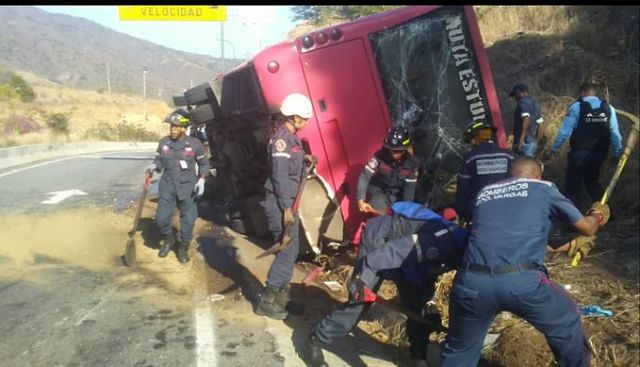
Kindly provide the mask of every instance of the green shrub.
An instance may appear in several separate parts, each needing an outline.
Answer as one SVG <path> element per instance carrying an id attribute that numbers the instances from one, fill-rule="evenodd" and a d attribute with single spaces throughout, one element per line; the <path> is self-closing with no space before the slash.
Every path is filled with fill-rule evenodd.
<path id="1" fill-rule="evenodd" d="M 9 82 L 9 86 L 15 90 L 20 97 L 21 101 L 26 103 L 31 102 L 36 99 L 36 95 L 32 87 L 21 77 L 17 75 L 13 75 Z"/>
<path id="2" fill-rule="evenodd" d="M 69 124 L 70 114 L 66 113 L 49 113 L 46 119 L 47 126 L 51 129 L 58 134 L 63 134 L 61 133 L 67 134 L 69 131 Z"/>

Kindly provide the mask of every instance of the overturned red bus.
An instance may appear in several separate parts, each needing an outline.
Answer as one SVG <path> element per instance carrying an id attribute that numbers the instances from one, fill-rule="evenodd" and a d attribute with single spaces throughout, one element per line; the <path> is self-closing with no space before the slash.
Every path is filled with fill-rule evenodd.
<path id="1" fill-rule="evenodd" d="M 474 118 L 484 118 L 498 128 L 498 144 L 505 147 L 506 141 L 495 89 L 473 9 L 469 6 L 409 6 L 377 14 L 339 25 L 325 28 L 269 47 L 212 82 L 213 87 L 204 93 L 208 83 L 185 92 L 188 104 L 197 105 L 192 114 L 196 122 L 206 123 L 213 165 L 218 173 L 213 183 L 215 200 L 224 203 L 229 226 L 237 231 L 258 236 L 266 234 L 265 221 L 259 204 L 267 167 L 266 147 L 272 130 L 271 115 L 285 96 L 295 92 L 307 95 L 313 103 L 314 115 L 300 135 L 309 140 L 313 154 L 319 157 L 315 179 L 308 182 L 303 195 L 300 212 L 307 248 L 317 254 L 327 242 L 348 243 L 363 219 L 357 208 L 355 197 L 357 179 L 366 162 L 380 146 L 387 130 L 395 123 L 408 127 L 411 133 L 415 154 L 423 162 L 415 201 L 436 207 L 434 192 L 453 182 L 465 148 L 461 139 L 463 127 Z"/>

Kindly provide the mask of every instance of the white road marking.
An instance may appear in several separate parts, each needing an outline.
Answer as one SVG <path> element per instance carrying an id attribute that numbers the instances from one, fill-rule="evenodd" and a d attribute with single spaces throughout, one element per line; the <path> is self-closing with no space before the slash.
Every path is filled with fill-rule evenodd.
<path id="1" fill-rule="evenodd" d="M 88 195 L 88 194 L 84 192 L 77 189 L 72 189 L 70 190 L 60 191 L 47 193 L 46 195 L 54 195 L 49 199 L 41 202 L 41 204 L 57 204 L 70 197 L 74 195 Z"/>
<path id="2" fill-rule="evenodd" d="M 215 335 L 214 318 L 211 310 L 206 288 L 206 279 L 197 282 L 198 285 L 194 293 L 195 299 L 195 316 L 197 363 L 197 367 L 213 367 L 217 366 L 217 354 L 215 348 Z M 204 266 L 204 259 L 197 259 L 200 266 L 199 273 L 202 278 L 206 272 L 203 268 Z M 203 256 L 198 252 L 199 257 Z"/>
<path id="3" fill-rule="evenodd" d="M 147 158 L 132 156 L 109 156 L 87 155 L 81 155 L 77 156 L 66 157 L 49 161 L 43 162 L 29 166 L 11 170 L 7 172 L 0 174 L 0 178 L 24 171 L 30 169 L 40 167 L 46 165 L 63 161 L 71 159 L 80 158 L 106 159 L 127 159 L 146 160 L 150 160 L 154 158 L 152 157 Z"/>

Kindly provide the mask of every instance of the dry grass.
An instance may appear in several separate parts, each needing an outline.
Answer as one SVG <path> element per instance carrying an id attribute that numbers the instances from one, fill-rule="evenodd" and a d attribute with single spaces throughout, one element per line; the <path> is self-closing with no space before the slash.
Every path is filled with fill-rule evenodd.
<path id="1" fill-rule="evenodd" d="M 16 133 L 0 135 L 0 147 L 41 143 L 82 141 L 91 140 L 128 140 L 126 136 L 120 136 L 104 139 L 105 136 L 113 136 L 111 130 L 124 130 L 128 131 L 145 132 L 137 136 L 146 136 L 149 141 L 155 141 L 168 132 L 168 126 L 162 123 L 163 117 L 171 111 L 171 107 L 162 101 L 147 98 L 147 118 L 145 118 L 144 99 L 137 96 L 122 94 L 73 89 L 40 81 L 33 85 L 34 90 L 37 96 L 36 100 L 30 103 L 23 103 L 17 100 L 3 101 L 0 105 L 0 129 L 14 116 L 24 116 L 45 129 L 23 134 Z M 45 128 L 47 117 L 53 113 L 69 114 L 69 134 L 57 135 Z"/>
<path id="2" fill-rule="evenodd" d="M 530 34 L 539 34 L 546 35 L 564 33 L 568 31 L 574 23 L 573 19 L 567 16 L 567 6 L 474 6 L 485 47 L 489 47 L 496 42 L 508 38 L 512 38 L 521 33 Z"/>

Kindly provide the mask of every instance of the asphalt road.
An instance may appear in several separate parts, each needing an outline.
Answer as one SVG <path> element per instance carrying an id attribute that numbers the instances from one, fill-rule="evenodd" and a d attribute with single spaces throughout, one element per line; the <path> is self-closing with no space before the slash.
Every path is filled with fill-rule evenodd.
<path id="1" fill-rule="evenodd" d="M 293 285 L 294 297 L 305 300 L 306 313 L 277 321 L 255 315 L 253 309 L 272 258 L 254 259 L 268 244 L 236 234 L 205 219 L 212 209 L 204 204 L 194 230 L 199 247 L 190 249 L 192 261 L 186 265 L 178 263 L 174 253 L 163 259 L 156 257 L 158 235 L 152 220 L 156 205 L 153 200 L 147 200 L 135 239 L 138 250 L 138 267 L 124 267 L 121 258 L 132 221 L 132 207 L 142 189 L 144 167 L 150 163 L 153 152 L 119 152 L 112 154 L 69 157 L 0 170 L 0 344 L 0 366 L 132 366 L 148 367 L 169 366 L 304 366 L 293 349 L 335 303 L 324 291 Z M 393 366 L 392 350 L 357 329 L 351 335 L 332 346 L 325 353 L 330 366 Z M 294 274 L 294 282 L 299 282 L 304 275 L 298 268 Z"/>

